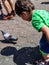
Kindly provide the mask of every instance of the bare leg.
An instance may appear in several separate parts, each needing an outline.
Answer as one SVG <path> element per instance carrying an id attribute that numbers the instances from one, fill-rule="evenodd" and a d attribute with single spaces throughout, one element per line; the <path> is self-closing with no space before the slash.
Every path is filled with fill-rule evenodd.
<path id="1" fill-rule="evenodd" d="M 11 7 L 11 13 L 14 17 L 16 15 L 15 8 L 15 6 L 13 0 L 8 0 Z"/>
<path id="2" fill-rule="evenodd" d="M 13 0 L 8 0 L 13 11 L 14 10 L 15 10 L 14 4 Z"/>
<path id="3" fill-rule="evenodd" d="M 7 13 L 11 13 L 10 7 L 8 1 L 6 0 L 2 0 L 4 6 L 7 12 Z"/>
<path id="4" fill-rule="evenodd" d="M 1 2 L 0 3 L 0 9 L 2 15 L 3 13 Z"/>
<path id="5" fill-rule="evenodd" d="M 7 12 L 7 16 L 3 18 L 7 20 L 8 19 L 13 18 L 13 15 L 11 15 L 11 8 L 8 1 L 6 0 L 2 0 L 4 6 Z"/>
<path id="6" fill-rule="evenodd" d="M 1 8 L 1 14 L 3 14 L 3 10 Z"/>

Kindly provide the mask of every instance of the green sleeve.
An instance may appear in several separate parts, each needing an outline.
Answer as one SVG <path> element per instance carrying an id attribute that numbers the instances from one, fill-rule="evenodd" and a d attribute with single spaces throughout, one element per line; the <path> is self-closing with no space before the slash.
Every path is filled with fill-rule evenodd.
<path id="1" fill-rule="evenodd" d="M 43 20 L 39 17 L 41 16 L 39 16 L 35 14 L 35 15 L 32 16 L 32 24 L 34 28 L 38 31 L 40 31 L 41 27 L 44 26 Z"/>

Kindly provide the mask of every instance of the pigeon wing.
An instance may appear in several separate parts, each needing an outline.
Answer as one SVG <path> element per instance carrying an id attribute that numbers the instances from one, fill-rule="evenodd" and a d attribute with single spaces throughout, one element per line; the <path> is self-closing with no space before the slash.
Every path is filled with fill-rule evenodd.
<path id="1" fill-rule="evenodd" d="M 7 33 L 3 35 L 4 38 L 8 40 L 9 40 L 9 38 L 11 35 Z"/>
<path id="2" fill-rule="evenodd" d="M 11 35 L 8 37 L 8 40 L 13 41 L 17 41 L 18 39 L 18 38 Z"/>

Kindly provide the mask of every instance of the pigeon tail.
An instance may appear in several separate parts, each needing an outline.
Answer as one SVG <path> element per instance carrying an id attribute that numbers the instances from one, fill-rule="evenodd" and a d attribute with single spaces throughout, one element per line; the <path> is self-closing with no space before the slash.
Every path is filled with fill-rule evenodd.
<path id="1" fill-rule="evenodd" d="M 2 30 L 1 31 L 3 35 L 7 33 L 6 32 Z"/>
<path id="2" fill-rule="evenodd" d="M 12 36 L 12 38 L 15 42 L 16 41 L 19 39 L 16 37 Z"/>

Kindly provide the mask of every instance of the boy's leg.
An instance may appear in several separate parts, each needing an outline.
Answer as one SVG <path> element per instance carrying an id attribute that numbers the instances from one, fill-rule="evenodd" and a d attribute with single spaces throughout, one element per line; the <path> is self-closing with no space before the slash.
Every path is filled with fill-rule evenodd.
<path id="1" fill-rule="evenodd" d="M 46 38 L 45 34 L 43 34 L 41 38 L 39 43 L 40 43 L 39 49 L 41 54 L 42 54 L 42 56 L 45 62 L 47 62 L 48 61 L 49 63 L 49 46 L 48 45 L 49 43 Z"/>
<path id="2" fill-rule="evenodd" d="M 36 61 L 36 64 L 34 65 L 49 65 L 49 54 L 45 55 L 46 54 L 42 54 L 42 56 L 44 60 L 42 60 Z"/>

